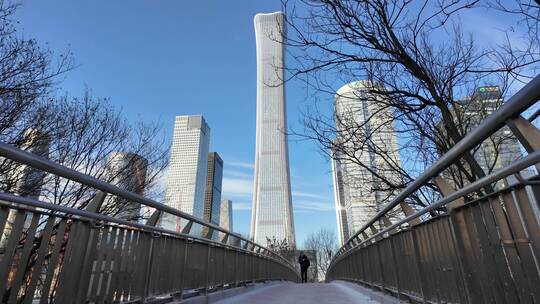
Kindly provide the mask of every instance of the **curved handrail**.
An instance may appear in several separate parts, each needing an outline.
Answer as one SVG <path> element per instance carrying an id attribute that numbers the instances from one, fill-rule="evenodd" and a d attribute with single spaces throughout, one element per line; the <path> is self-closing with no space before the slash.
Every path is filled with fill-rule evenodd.
<path id="1" fill-rule="evenodd" d="M 27 165 L 39 170 L 50 173 L 117 196 L 124 199 L 138 203 L 175 216 L 179 217 L 232 236 L 252 246 L 251 251 L 258 253 L 265 252 L 280 260 L 280 262 L 296 272 L 296 269 L 292 266 L 290 262 L 276 252 L 239 235 L 229 231 L 215 224 L 208 222 L 156 201 L 113 185 L 91 176 L 61 165 L 47 159 L 2 142 L 0 142 L 0 156 L 13 160 L 19 163 Z M 5 193 L 0 193 L 0 199 L 11 200 L 18 203 L 43 208 L 81 215 L 82 216 L 100 218 L 102 217 L 108 221 L 125 224 L 142 228 L 147 228 L 152 226 L 137 223 L 130 221 L 126 221 L 91 212 L 38 201 L 23 197 L 12 195 Z M 213 242 L 212 240 L 179 233 L 161 228 L 151 227 L 156 231 Z"/>
<path id="2" fill-rule="evenodd" d="M 486 186 L 516 173 L 533 165 L 540 163 L 540 150 L 532 153 L 521 159 L 516 161 L 510 165 L 495 171 L 488 175 L 456 191 L 432 204 L 425 207 L 393 224 L 388 226 L 358 243 L 352 248 L 343 252 L 332 260 L 329 268 L 337 262 L 343 256 L 355 248 L 371 241 L 386 234 L 402 225 L 411 221 L 429 212 L 446 205 L 451 202 L 462 197 L 479 190 Z M 505 192 L 506 189 L 500 190 Z"/>

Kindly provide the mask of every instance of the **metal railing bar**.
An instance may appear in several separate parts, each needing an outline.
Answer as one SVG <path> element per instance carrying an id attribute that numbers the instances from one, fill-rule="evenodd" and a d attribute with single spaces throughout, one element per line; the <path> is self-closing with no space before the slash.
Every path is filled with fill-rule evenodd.
<path id="1" fill-rule="evenodd" d="M 210 223 L 166 205 L 110 184 L 91 176 L 63 166 L 44 158 L 2 142 L 0 142 L 0 156 L 4 157 L 46 172 L 60 176 L 65 178 L 102 191 L 108 193 L 113 194 L 119 197 L 151 207 L 162 211 L 197 223 L 224 233 L 231 233 L 217 225 Z M 263 247 L 239 235 L 237 237 L 257 247 Z"/>
<path id="2" fill-rule="evenodd" d="M 239 251 L 247 253 L 251 253 L 253 252 L 241 248 L 196 236 L 184 234 L 157 227 L 112 217 L 84 210 L 72 208 L 40 201 L 35 199 L 0 192 L 0 204 L 15 209 L 24 209 L 25 211 L 37 213 L 44 215 L 60 217 L 69 219 L 74 217 L 66 215 L 75 215 L 79 217 L 78 220 L 88 220 L 86 221 L 97 220 L 107 222 L 111 222 L 127 226 L 134 227 L 146 232 L 156 232 L 163 233 L 185 239 L 192 239 L 206 244 L 211 243 L 217 245 L 215 246 L 232 248 Z M 36 208 L 40 208 L 58 212 L 65 213 L 65 215 L 49 213 L 44 211 L 21 207 L 22 206 L 14 206 L 9 202 Z M 283 257 L 272 251 L 273 256 L 262 255 L 255 253 L 256 255 L 270 258 L 283 263 Z"/>
<path id="3" fill-rule="evenodd" d="M 382 236 L 386 233 L 414 219 L 419 217 L 428 212 L 434 210 L 451 202 L 458 198 L 478 190 L 487 185 L 493 183 L 533 165 L 540 162 L 540 151 L 536 151 L 517 161 L 505 167 L 495 171 L 489 175 L 482 178 L 450 194 L 446 197 L 434 203 L 427 206 L 413 214 L 389 226 L 375 234 L 370 236 L 354 247 L 351 250 L 366 243 L 377 237 Z M 349 250 L 339 255 L 341 256 L 345 255 Z M 516 187 L 518 185 L 514 185 L 508 188 Z M 506 191 L 509 189 L 504 189 L 500 191 Z"/>
<path id="4" fill-rule="evenodd" d="M 179 233 L 165 229 L 136 222 L 121 219 L 84 210 L 72 208 L 40 201 L 38 200 L 6 193 L 0 193 L 0 204 L 15 209 L 24 209 L 25 211 L 37 213 L 44 215 L 55 216 L 68 219 L 87 220 L 87 221 L 96 220 L 104 222 L 110 222 L 136 228 L 148 232 L 158 232 L 176 236 L 182 238 L 190 238 L 199 240 L 209 244 L 214 241 L 191 235 Z M 53 211 L 65 213 L 65 215 L 50 213 L 44 211 L 27 208 L 23 208 L 11 205 L 9 202 L 37 208 L 47 209 Z M 78 217 L 68 216 L 70 215 L 75 215 Z"/>
<path id="5" fill-rule="evenodd" d="M 397 205 L 424 185 L 429 182 L 432 177 L 436 176 L 451 165 L 465 153 L 479 144 L 499 129 L 504 126 L 506 121 L 519 115 L 528 108 L 540 99 L 540 75 L 538 75 L 514 95 L 507 100 L 499 109 L 491 114 L 478 126 L 464 137 L 457 143 L 419 177 L 403 190 L 400 194 L 387 204 L 372 218 L 360 229 L 345 242 L 344 246 L 350 242 L 362 232 L 375 223 L 383 216 Z"/>
<path id="6" fill-rule="evenodd" d="M 530 122 L 532 122 L 537 119 L 539 115 L 540 117 L 540 108 L 539 108 L 532 114 L 531 114 L 529 118 L 526 119 Z"/>

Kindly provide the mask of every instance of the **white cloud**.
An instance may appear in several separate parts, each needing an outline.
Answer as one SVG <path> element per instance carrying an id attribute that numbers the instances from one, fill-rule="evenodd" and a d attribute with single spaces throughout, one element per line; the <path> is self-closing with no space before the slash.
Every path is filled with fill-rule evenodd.
<path id="1" fill-rule="evenodd" d="M 233 211 L 250 211 L 252 207 L 252 205 L 251 203 L 239 202 L 234 202 L 233 200 Z"/>
<path id="2" fill-rule="evenodd" d="M 299 197 L 309 198 L 321 200 L 328 200 L 328 196 L 324 195 L 306 192 L 300 191 L 293 191 L 292 194 L 292 196 Z"/>
<path id="3" fill-rule="evenodd" d="M 326 203 L 318 202 L 294 201 L 293 201 L 293 208 L 295 212 L 310 211 L 322 212 L 335 211 L 334 206 L 332 203 L 324 202 Z"/>
<path id="4" fill-rule="evenodd" d="M 235 196 L 251 196 L 253 189 L 253 183 L 250 179 L 228 178 L 223 178 L 222 192 L 224 197 Z"/>
<path id="5" fill-rule="evenodd" d="M 229 166 L 241 168 L 248 169 L 254 169 L 254 163 L 238 161 L 230 161 L 225 163 L 225 166 Z"/>
<path id="6" fill-rule="evenodd" d="M 228 177 L 246 179 L 252 179 L 253 174 L 234 170 L 229 170 L 225 169 L 224 172 L 224 176 Z"/>
<path id="7" fill-rule="evenodd" d="M 251 210 L 252 204 L 245 201 L 252 199 L 253 189 L 253 180 L 249 174 L 249 178 L 244 172 L 232 171 L 229 171 L 223 179 L 222 192 L 222 197 L 230 199 L 233 201 L 233 209 L 235 210 L 244 211 Z M 301 213 L 326 212 L 333 212 L 335 209 L 330 195 L 326 195 L 302 191 L 292 191 L 293 201 L 293 206 L 294 212 Z"/>

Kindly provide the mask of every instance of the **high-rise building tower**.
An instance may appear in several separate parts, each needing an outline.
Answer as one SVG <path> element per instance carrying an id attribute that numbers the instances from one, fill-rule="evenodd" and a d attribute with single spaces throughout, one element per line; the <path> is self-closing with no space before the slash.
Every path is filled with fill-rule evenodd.
<path id="1" fill-rule="evenodd" d="M 204 205 L 203 219 L 208 222 L 218 225 L 220 224 L 221 196 L 223 171 L 223 161 L 217 152 L 210 152 L 208 155 L 208 162 L 206 190 Z M 206 227 L 202 229 L 205 236 L 208 229 Z M 213 236 L 217 237 L 217 232 L 215 232 Z"/>
<path id="2" fill-rule="evenodd" d="M 194 115 L 190 116 L 176 116 L 167 178 L 166 203 L 169 206 L 202 219 L 203 217 L 205 193 L 207 180 L 207 173 L 208 157 L 210 137 L 210 129 L 202 115 Z M 177 217 L 170 215 L 164 215 L 162 222 L 163 228 L 181 231 L 181 222 Z"/>
<path id="3" fill-rule="evenodd" d="M 338 229 L 339 245 L 342 246 L 346 240 L 350 237 L 348 224 L 347 221 L 347 214 L 345 206 L 343 176 L 340 159 L 342 159 L 339 155 L 335 155 L 336 151 L 331 151 L 332 155 L 332 173 L 334 188 L 334 194 L 336 214 L 336 218 Z"/>
<path id="4" fill-rule="evenodd" d="M 284 38 L 284 14 L 280 12 L 268 14 L 257 14 L 254 19 L 257 57 L 257 103 L 256 126 L 256 144 L 253 207 L 252 212 L 251 235 L 255 242 L 266 245 L 267 239 L 286 240 L 289 247 L 295 247 L 294 225 L 291 198 L 287 135 L 285 134 L 286 126 L 286 112 L 284 88 L 284 47 L 282 43 Z"/>
<path id="5" fill-rule="evenodd" d="M 503 96 L 499 86 L 483 86 L 478 88 L 470 97 L 460 100 L 454 104 L 454 107 L 450 109 L 457 122 L 459 117 L 459 123 L 465 132 L 470 132 L 491 114 L 497 110 L 504 102 Z M 481 143 L 474 151 L 473 156 L 483 171 L 486 175 L 513 162 L 521 157 L 521 151 L 520 144 L 518 140 L 506 125 Z M 452 172 L 446 170 L 442 175 L 451 185 L 455 183 Z M 505 186 L 504 181 L 500 181 L 495 184 L 495 189 L 499 189 Z M 505 179 L 509 181 L 515 180 L 515 176 L 510 176 Z M 443 133 L 445 129 L 442 121 L 439 126 Z M 438 151 L 442 155 L 446 151 Z M 532 174 L 525 170 L 524 174 Z M 453 186 L 457 188 L 460 186 Z"/>
<path id="6" fill-rule="evenodd" d="M 489 168 L 497 169 L 509 164 L 521 157 L 520 145 L 518 140 L 512 133 L 509 128 L 505 126 L 500 130 L 494 133 L 489 140 L 484 141 L 474 154 L 475 158 L 486 174 L 490 172 Z M 457 103 L 461 111 L 462 120 L 465 121 L 467 131 L 470 131 L 476 127 L 488 116 L 499 108 L 504 102 L 499 86 L 484 86 L 478 88 L 476 92 L 469 98 L 461 101 Z"/>
<path id="7" fill-rule="evenodd" d="M 232 202 L 232 201 L 227 199 L 223 199 L 221 200 L 220 209 L 219 222 L 219 226 L 231 232 L 233 231 Z"/>
<path id="8" fill-rule="evenodd" d="M 30 197 L 30 198 L 39 199 L 41 192 L 45 176 L 44 172 L 27 165 L 22 165 L 16 167 L 13 171 L 14 176 L 13 180 L 16 181 L 17 194 L 21 196 Z M 41 132 L 35 129 L 27 129 L 24 133 L 24 140 L 21 146 L 22 149 L 41 157 L 47 158 L 49 154 L 50 140 L 48 136 Z"/>
<path id="9" fill-rule="evenodd" d="M 118 152 L 110 154 L 107 168 L 107 172 L 110 183 L 121 188 L 138 194 L 143 195 L 146 181 L 146 174 L 148 165 L 148 161 L 144 158 L 136 154 L 127 152 Z M 123 199 L 113 195 L 108 195 L 100 211 L 105 214 L 126 220 L 138 221 L 141 217 L 141 204 Z"/>
<path id="10" fill-rule="evenodd" d="M 340 152 L 335 150 L 331 151 L 333 158 L 334 189 L 336 196 L 336 206 L 338 214 L 338 230 L 341 234 L 342 242 L 359 229 L 378 212 L 379 208 L 391 198 L 392 194 L 378 190 L 380 181 L 370 172 L 375 172 L 386 179 L 399 183 L 400 177 L 387 167 L 387 163 L 378 153 L 374 153 L 374 147 L 384 148 L 386 157 L 391 158 L 396 165 L 400 165 L 400 158 L 397 143 L 397 138 L 391 109 L 381 102 L 383 97 L 372 92 L 374 85 L 369 81 L 358 81 L 347 84 L 338 90 L 335 97 L 335 115 L 337 135 L 336 146 L 355 155 L 363 164 L 368 164 L 369 170 L 352 161 Z M 354 129 L 358 137 L 362 134 L 369 134 L 370 140 L 361 150 L 350 136 L 349 131 Z M 384 90 L 378 86 L 377 90 Z M 372 131 L 376 128 L 376 132 Z"/>

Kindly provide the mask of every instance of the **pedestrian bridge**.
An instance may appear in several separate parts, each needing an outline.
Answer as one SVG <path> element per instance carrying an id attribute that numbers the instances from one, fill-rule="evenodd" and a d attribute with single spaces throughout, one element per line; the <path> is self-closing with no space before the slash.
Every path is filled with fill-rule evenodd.
<path id="1" fill-rule="evenodd" d="M 540 110 L 525 112 L 540 99 L 540 77 L 536 77 L 498 110 L 494 112 L 391 201 L 387 202 L 376 215 L 349 239 L 334 256 L 326 275 L 326 283 L 299 284 L 298 268 L 278 254 L 250 240 L 150 199 L 128 191 L 4 143 L 0 143 L 0 162 L 12 162 L 95 189 L 93 198 L 80 209 L 44 202 L 34 198 L 0 191 L 0 303 L 208 303 L 392 303 L 397 301 L 431 303 L 540 303 L 540 180 L 537 173 L 540 168 L 540 132 L 532 123 L 540 114 Z M 440 173 L 450 166 L 460 164 L 463 157 L 470 157 L 472 150 L 504 126 L 508 126 L 526 150 L 525 156 L 459 189 L 453 189 Z M 99 213 L 106 194 L 156 209 L 145 223 L 124 220 Z M 426 189 L 440 193 L 440 199 L 435 199 L 424 209 L 409 206 L 411 196 L 420 195 Z M 156 225 L 164 213 L 176 216 L 184 223 L 180 232 L 167 230 Z M 396 219 L 388 216 L 389 212 L 403 214 Z"/>
<path id="2" fill-rule="evenodd" d="M 215 304 L 248 304 L 252 303 L 273 304 L 291 303 L 300 304 L 325 303 L 346 304 L 346 303 L 385 304 L 400 303 L 399 299 L 379 292 L 375 292 L 369 289 L 350 282 L 342 281 L 333 281 L 329 283 L 314 283 L 300 284 L 288 282 L 282 283 L 264 284 L 268 286 L 256 286 L 251 290 L 247 289 L 238 295 L 220 299 L 217 295 Z"/>

